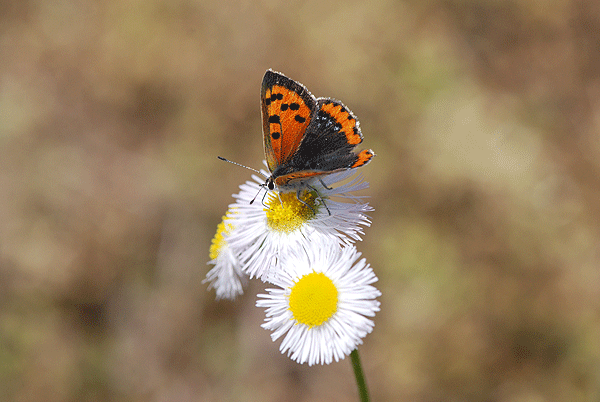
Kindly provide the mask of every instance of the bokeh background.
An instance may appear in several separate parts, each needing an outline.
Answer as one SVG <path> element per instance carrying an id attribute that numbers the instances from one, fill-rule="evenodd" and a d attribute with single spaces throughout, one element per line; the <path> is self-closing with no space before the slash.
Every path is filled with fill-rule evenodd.
<path id="1" fill-rule="evenodd" d="M 334 96 L 348 105 L 360 119 L 366 146 L 378 155 L 362 173 L 371 184 L 372 224 L 358 247 L 377 272 L 382 298 L 374 329 L 360 349 L 373 401 L 600 401 L 600 3 L 595 0 L 468 0 L 304 2 L 267 1 L 11 0 L 0 2 L 0 401 L 357 401 L 349 360 L 311 368 L 290 361 L 260 326 L 265 316 L 253 303 L 263 284 L 253 282 L 238 301 L 217 301 L 203 283 L 210 239 L 238 187 L 251 173 L 216 159 L 217 154 L 257 168 L 263 159 L 259 90 L 263 72 L 270 67 L 304 83 L 317 96 Z"/>

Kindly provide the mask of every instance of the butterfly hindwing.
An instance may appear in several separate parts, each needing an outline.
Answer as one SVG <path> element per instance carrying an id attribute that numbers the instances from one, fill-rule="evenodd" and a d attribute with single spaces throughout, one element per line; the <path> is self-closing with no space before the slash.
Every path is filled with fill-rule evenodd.
<path id="1" fill-rule="evenodd" d="M 374 155 L 371 150 L 365 150 L 357 154 L 352 150 L 363 140 L 358 121 L 351 111 L 340 102 L 329 98 L 318 98 L 317 107 L 310 124 L 307 128 L 304 138 L 291 162 L 296 170 L 312 170 L 327 173 L 338 170 L 359 167 L 369 162 Z"/>
<path id="2" fill-rule="evenodd" d="M 296 153 L 312 117 L 316 104 L 316 99 L 304 86 L 272 70 L 268 70 L 264 75 L 261 92 L 261 101 L 265 154 L 268 166 L 272 173 L 281 165 L 288 164 Z"/>

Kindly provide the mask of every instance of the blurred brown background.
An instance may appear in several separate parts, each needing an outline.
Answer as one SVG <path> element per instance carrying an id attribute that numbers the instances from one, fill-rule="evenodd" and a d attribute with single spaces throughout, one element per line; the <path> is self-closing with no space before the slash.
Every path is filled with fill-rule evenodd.
<path id="1" fill-rule="evenodd" d="M 305 84 L 315 95 L 339 98 L 358 115 L 367 146 L 378 155 L 362 172 L 371 184 L 372 224 L 359 248 L 378 274 L 382 308 L 373 331 L 360 349 L 373 401 L 600 401 L 600 4 L 595 0 L 476 0 L 304 2 L 262 1 L 161 1 L 17 0 L 0 2 L 0 401 L 354 401 L 357 396 L 348 359 L 328 366 L 306 367 L 289 361 L 260 326 L 264 312 L 254 307 L 257 282 L 237 302 L 216 301 L 203 283 L 210 239 L 238 187 L 251 173 L 216 159 L 217 154 L 257 168 L 263 159 L 259 90 L 263 72 L 271 67 Z"/>

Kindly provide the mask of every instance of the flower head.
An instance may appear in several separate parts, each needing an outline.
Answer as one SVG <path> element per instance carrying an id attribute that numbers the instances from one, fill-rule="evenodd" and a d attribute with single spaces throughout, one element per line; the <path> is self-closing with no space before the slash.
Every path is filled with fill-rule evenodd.
<path id="1" fill-rule="evenodd" d="M 326 364 L 342 359 L 359 345 L 364 337 L 372 331 L 374 324 L 371 319 L 379 309 L 380 303 L 375 299 L 382 294 L 371 284 L 378 280 L 364 258 L 357 262 L 360 255 L 352 245 L 341 248 L 333 246 L 327 247 L 322 245 L 306 250 L 295 250 L 282 257 L 282 268 L 277 274 L 270 277 L 270 281 L 280 289 L 267 289 L 268 294 L 260 295 L 256 306 L 266 308 L 266 319 L 262 327 L 272 331 L 271 337 L 274 341 L 285 334 L 279 349 L 299 363 L 318 364 Z"/>
<path id="2" fill-rule="evenodd" d="M 243 294 L 243 287 L 247 281 L 247 275 L 243 273 L 241 269 L 242 265 L 237 257 L 236 253 L 229 245 L 228 238 L 236 226 L 230 210 L 227 215 L 223 217 L 222 222 L 217 226 L 217 230 L 210 247 L 209 252 L 210 261 L 207 263 L 215 265 L 207 274 L 203 283 L 209 282 L 209 289 L 214 288 L 216 292 L 216 298 L 234 299 L 238 295 Z"/>
<path id="3" fill-rule="evenodd" d="M 228 238 L 230 246 L 239 251 L 239 260 L 244 261 L 243 270 L 251 277 L 258 277 L 266 281 L 269 275 L 277 270 L 281 256 L 295 249 L 307 249 L 311 247 L 311 242 L 322 241 L 325 237 L 340 245 L 346 245 L 358 240 L 363 233 L 361 225 L 370 226 L 370 221 L 366 213 L 373 210 L 367 203 L 363 203 L 352 192 L 364 189 L 369 185 L 359 176 L 337 188 L 331 188 L 332 184 L 346 179 L 353 175 L 354 171 L 344 171 L 310 181 L 297 192 L 282 193 L 278 191 L 269 191 L 260 202 L 250 203 L 264 187 L 262 179 L 253 175 L 254 181 L 249 181 L 240 186 L 240 193 L 233 196 L 238 200 L 233 206 L 238 213 L 236 230 Z M 333 200 L 331 196 L 352 201 L 344 202 Z"/>

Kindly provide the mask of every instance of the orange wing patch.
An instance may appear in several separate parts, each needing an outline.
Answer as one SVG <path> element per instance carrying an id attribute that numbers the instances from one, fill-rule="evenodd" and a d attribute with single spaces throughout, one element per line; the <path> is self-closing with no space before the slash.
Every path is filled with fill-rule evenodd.
<path id="1" fill-rule="evenodd" d="M 300 95 L 281 85 L 275 85 L 266 90 L 264 100 L 267 112 L 266 121 L 262 123 L 265 125 L 265 133 L 269 133 L 271 147 L 278 166 L 287 163 L 298 148 L 311 118 L 312 111 L 306 104 Z"/>
<path id="2" fill-rule="evenodd" d="M 364 150 L 360 152 L 360 153 L 356 155 L 358 159 L 357 160 L 351 167 L 351 168 L 355 168 L 363 166 L 369 162 L 375 155 L 372 150 L 368 149 L 370 150 Z"/>
<path id="3" fill-rule="evenodd" d="M 310 177 L 331 173 L 331 172 L 307 171 L 297 171 L 299 172 L 292 173 L 282 176 L 276 178 L 275 183 L 279 186 L 285 186 L 290 182 L 294 180 L 302 179 L 306 179 Z"/>
<path id="4" fill-rule="evenodd" d="M 340 131 L 346 135 L 347 140 L 349 145 L 356 145 L 362 142 L 363 138 L 358 126 L 356 118 L 340 103 L 336 102 L 328 102 L 321 105 L 321 110 L 326 112 L 335 119 L 335 120 L 341 127 Z"/>

